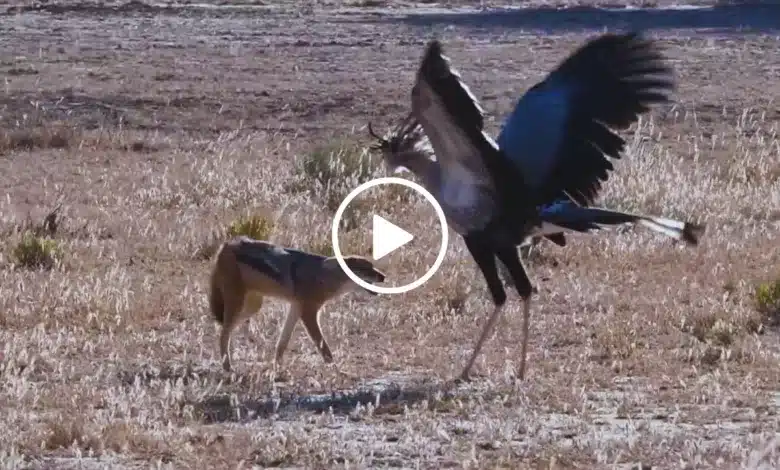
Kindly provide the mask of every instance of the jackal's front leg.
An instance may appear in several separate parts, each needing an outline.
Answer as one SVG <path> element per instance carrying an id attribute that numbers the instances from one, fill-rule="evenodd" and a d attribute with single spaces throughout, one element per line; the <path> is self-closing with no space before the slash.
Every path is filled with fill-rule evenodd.
<path id="1" fill-rule="evenodd" d="M 301 314 L 301 318 L 308 334 L 312 340 L 323 359 L 328 364 L 333 363 L 333 357 L 327 342 L 322 333 L 318 318 L 318 314 L 322 304 L 320 303 L 308 303 L 303 306 Z"/>
<path id="2" fill-rule="evenodd" d="M 290 305 L 287 316 L 278 337 L 275 350 L 274 369 L 279 364 L 289 343 L 292 334 L 298 321 L 301 316 L 301 306 L 296 302 L 292 302 Z"/>

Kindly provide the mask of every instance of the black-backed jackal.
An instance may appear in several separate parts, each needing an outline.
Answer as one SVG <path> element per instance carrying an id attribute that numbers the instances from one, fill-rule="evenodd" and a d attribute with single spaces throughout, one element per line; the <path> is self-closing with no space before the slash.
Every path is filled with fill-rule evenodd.
<path id="1" fill-rule="evenodd" d="M 209 299 L 210 310 L 216 321 L 222 325 L 219 348 L 224 370 L 231 371 L 230 338 L 235 327 L 259 311 L 264 297 L 275 297 L 289 302 L 289 310 L 277 340 L 274 364 L 278 364 L 281 360 L 298 320 L 302 321 L 305 328 L 326 363 L 333 363 L 333 357 L 319 324 L 319 312 L 325 302 L 353 290 L 375 293 L 362 288 L 350 279 L 340 266 L 335 257 L 329 257 L 275 245 L 269 242 L 238 236 L 224 243 L 219 248 L 210 278 Z M 345 256 L 344 260 L 354 273 L 367 282 L 372 283 L 384 281 L 386 275 L 374 267 L 371 261 L 361 256 Z"/>

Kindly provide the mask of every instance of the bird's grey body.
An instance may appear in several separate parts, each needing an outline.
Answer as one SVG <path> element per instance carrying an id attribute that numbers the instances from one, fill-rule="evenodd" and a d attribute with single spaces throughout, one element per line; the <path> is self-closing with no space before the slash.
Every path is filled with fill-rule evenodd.
<path id="1" fill-rule="evenodd" d="M 462 168 L 458 168 L 445 178 L 440 164 L 434 157 L 434 151 L 419 124 L 414 123 L 412 128 L 405 127 L 412 121 L 406 120 L 397 130 L 394 138 L 399 140 L 389 146 L 396 150 L 383 154 L 385 164 L 392 173 L 404 168 L 414 174 L 420 182 L 435 198 L 440 205 L 450 227 L 457 233 L 463 235 L 476 226 L 484 226 L 495 207 L 495 199 L 487 186 L 478 184 L 470 174 Z"/>

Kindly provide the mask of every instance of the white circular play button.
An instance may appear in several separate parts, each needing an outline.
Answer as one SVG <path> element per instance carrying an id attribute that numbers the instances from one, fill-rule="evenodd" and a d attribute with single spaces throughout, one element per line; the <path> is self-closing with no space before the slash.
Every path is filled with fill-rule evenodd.
<path id="1" fill-rule="evenodd" d="M 429 280 L 436 272 L 443 262 L 448 244 L 448 232 L 446 220 L 443 210 L 431 193 L 418 184 L 406 179 L 395 177 L 382 177 L 363 183 L 350 192 L 341 203 L 337 210 L 332 223 L 332 243 L 335 256 L 340 266 L 353 281 L 365 289 L 381 294 L 401 294 L 417 288 Z M 344 260 L 340 247 L 338 236 L 341 220 L 347 207 L 360 193 L 377 186 L 387 184 L 398 184 L 411 189 L 421 194 L 433 207 L 439 220 L 441 235 L 441 242 L 436 259 L 433 264 L 424 275 L 409 284 L 391 287 L 378 286 L 370 284 L 359 277 L 349 268 Z M 377 261 L 411 242 L 416 236 L 383 217 L 372 214 L 372 257 Z"/>
<path id="2" fill-rule="evenodd" d="M 391 223 L 382 217 L 374 214 L 372 220 L 372 256 L 374 260 L 378 260 L 410 242 L 414 239 L 413 235 L 405 230 Z"/>

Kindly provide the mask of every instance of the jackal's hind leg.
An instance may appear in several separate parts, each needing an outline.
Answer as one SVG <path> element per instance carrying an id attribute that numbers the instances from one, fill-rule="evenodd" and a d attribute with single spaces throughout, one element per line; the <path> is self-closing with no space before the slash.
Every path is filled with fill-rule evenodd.
<path id="1" fill-rule="evenodd" d="M 245 295 L 241 312 L 241 320 L 236 322 L 242 324 L 244 329 L 248 334 L 250 331 L 250 321 L 251 317 L 258 313 L 263 304 L 264 297 L 259 293 L 250 291 Z M 257 343 L 255 336 L 247 335 L 253 344 Z"/>
<path id="2" fill-rule="evenodd" d="M 243 295 L 238 294 L 234 295 L 224 295 L 224 318 L 219 343 L 220 356 L 223 365 L 223 369 L 227 372 L 232 371 L 230 347 L 231 336 L 236 326 L 238 325 L 241 318 L 241 310 L 243 303 Z"/>
<path id="3" fill-rule="evenodd" d="M 222 361 L 223 368 L 226 372 L 230 372 L 232 368 L 231 364 L 230 349 L 230 343 L 232 328 L 233 324 L 224 324 L 221 329 L 220 341 L 219 345 L 220 349 L 220 357 Z"/>

